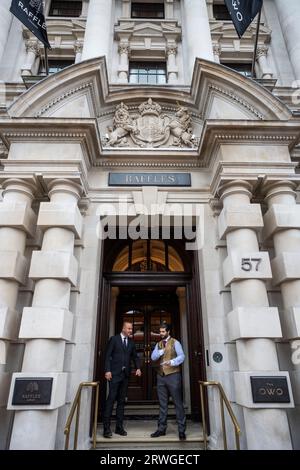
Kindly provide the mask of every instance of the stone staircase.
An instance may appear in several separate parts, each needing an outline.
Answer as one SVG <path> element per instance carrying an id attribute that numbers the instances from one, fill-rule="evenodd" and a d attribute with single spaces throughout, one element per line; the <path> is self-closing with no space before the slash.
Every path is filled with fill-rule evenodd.
<path id="1" fill-rule="evenodd" d="M 106 450 L 124 450 L 122 449 L 138 450 L 203 450 L 203 442 L 202 427 L 201 423 L 195 423 L 189 420 L 187 422 L 186 441 L 179 441 L 176 421 L 173 419 L 169 419 L 168 424 L 167 434 L 158 438 L 151 438 L 150 434 L 156 430 L 157 426 L 157 421 L 148 419 L 129 419 L 124 422 L 124 427 L 129 434 L 126 436 L 120 436 L 113 433 L 113 438 L 104 438 L 102 434 L 103 430 L 101 424 L 98 428 L 97 439 L 97 449 Z M 114 430 L 114 423 L 112 423 L 111 429 Z"/>

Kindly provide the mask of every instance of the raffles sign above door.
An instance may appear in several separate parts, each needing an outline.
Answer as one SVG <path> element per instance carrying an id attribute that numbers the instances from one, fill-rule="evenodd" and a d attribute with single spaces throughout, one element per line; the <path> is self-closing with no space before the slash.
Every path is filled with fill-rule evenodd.
<path id="1" fill-rule="evenodd" d="M 191 174 L 187 173 L 110 173 L 109 178 L 108 185 L 111 186 L 164 186 L 173 187 L 177 186 L 186 187 L 191 187 Z"/>

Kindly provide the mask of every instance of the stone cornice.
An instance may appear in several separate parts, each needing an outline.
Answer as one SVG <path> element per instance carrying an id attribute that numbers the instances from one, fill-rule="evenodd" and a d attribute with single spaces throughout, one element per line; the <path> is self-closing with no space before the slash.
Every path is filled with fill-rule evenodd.
<path id="1" fill-rule="evenodd" d="M 48 144 L 60 142 L 65 143 L 71 142 L 80 144 L 86 161 L 87 168 L 94 166 L 101 153 L 101 142 L 97 123 L 95 119 L 68 119 L 58 118 L 54 119 L 48 118 L 44 119 L 22 118 L 16 119 L 0 119 L 0 138 L 9 149 L 12 143 L 21 142 L 44 142 Z"/>
<path id="2" fill-rule="evenodd" d="M 204 167 L 211 166 L 218 150 L 222 144 L 234 144 L 267 145 L 274 144 L 287 146 L 291 151 L 300 139 L 300 123 L 295 121 L 280 122 L 276 121 L 231 121 L 209 120 L 204 125 L 199 147 L 199 159 Z"/>

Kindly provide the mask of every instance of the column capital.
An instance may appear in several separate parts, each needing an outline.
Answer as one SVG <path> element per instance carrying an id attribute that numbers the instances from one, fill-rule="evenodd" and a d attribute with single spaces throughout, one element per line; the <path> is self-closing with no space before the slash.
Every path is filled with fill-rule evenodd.
<path id="1" fill-rule="evenodd" d="M 74 44 L 74 50 L 76 54 L 81 53 L 82 53 L 83 47 L 83 42 L 79 40 L 76 40 Z"/>
<path id="2" fill-rule="evenodd" d="M 176 46 L 178 45 L 174 44 L 170 45 L 172 44 L 168 45 L 167 44 L 166 53 L 167 56 L 172 55 L 176 56 L 178 47 Z"/>
<path id="3" fill-rule="evenodd" d="M 12 193 L 18 193 L 22 195 L 27 197 L 28 199 L 33 200 L 34 198 L 35 193 L 37 189 L 35 185 L 31 182 L 30 181 L 16 178 L 11 178 L 3 181 L 2 186 L 3 190 L 4 188 L 3 195 L 4 197 L 9 194 Z"/>
<path id="4" fill-rule="evenodd" d="M 29 39 L 25 41 L 25 45 L 26 51 L 27 53 L 31 52 L 35 54 L 37 57 L 40 53 L 40 49 L 39 44 L 37 40 Z"/>
<path id="5" fill-rule="evenodd" d="M 268 46 L 264 45 L 260 45 L 262 46 L 258 46 L 256 54 L 256 60 L 257 60 L 261 57 L 266 57 L 268 53 Z"/>
<path id="6" fill-rule="evenodd" d="M 280 180 L 282 181 L 270 182 L 267 181 L 262 187 L 262 191 L 265 196 L 266 201 L 269 203 L 275 201 L 283 196 L 287 196 L 291 197 L 295 199 L 297 198 L 296 190 L 297 186 L 298 186 L 296 182 L 288 180 Z"/>
<path id="7" fill-rule="evenodd" d="M 83 189 L 80 184 L 68 179 L 57 179 L 50 181 L 48 184 L 49 193 L 49 197 L 52 198 L 52 196 L 58 193 L 61 194 L 63 193 L 67 195 L 71 195 L 77 199 L 78 200 L 79 200 L 83 193 Z"/>
<path id="8" fill-rule="evenodd" d="M 228 197 L 236 194 L 240 195 L 244 195 L 250 198 L 252 197 L 252 195 L 253 185 L 249 182 L 245 180 L 230 180 L 232 181 L 225 182 L 219 186 L 217 193 L 219 196 L 221 201 Z"/>
<path id="9" fill-rule="evenodd" d="M 123 54 L 125 54 L 129 56 L 130 54 L 130 47 L 129 43 L 125 42 L 127 43 L 120 43 L 118 47 L 118 51 L 120 55 Z"/>
<path id="10" fill-rule="evenodd" d="M 213 45 L 213 54 L 216 56 L 220 57 L 221 55 L 222 49 L 220 44 L 217 44 Z"/>

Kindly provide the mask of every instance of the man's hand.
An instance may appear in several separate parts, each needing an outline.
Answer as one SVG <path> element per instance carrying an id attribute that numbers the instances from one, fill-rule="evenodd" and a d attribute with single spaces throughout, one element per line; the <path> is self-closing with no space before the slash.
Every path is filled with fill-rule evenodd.
<path id="1" fill-rule="evenodd" d="M 112 377 L 112 373 L 110 372 L 106 372 L 105 375 L 105 379 L 109 381 L 111 381 Z"/>
<path id="2" fill-rule="evenodd" d="M 161 364 L 167 366 L 171 366 L 172 364 L 170 359 L 169 361 L 165 361 Z"/>
<path id="3" fill-rule="evenodd" d="M 143 374 L 142 373 L 140 369 L 137 369 L 135 375 L 139 377 Z"/>

